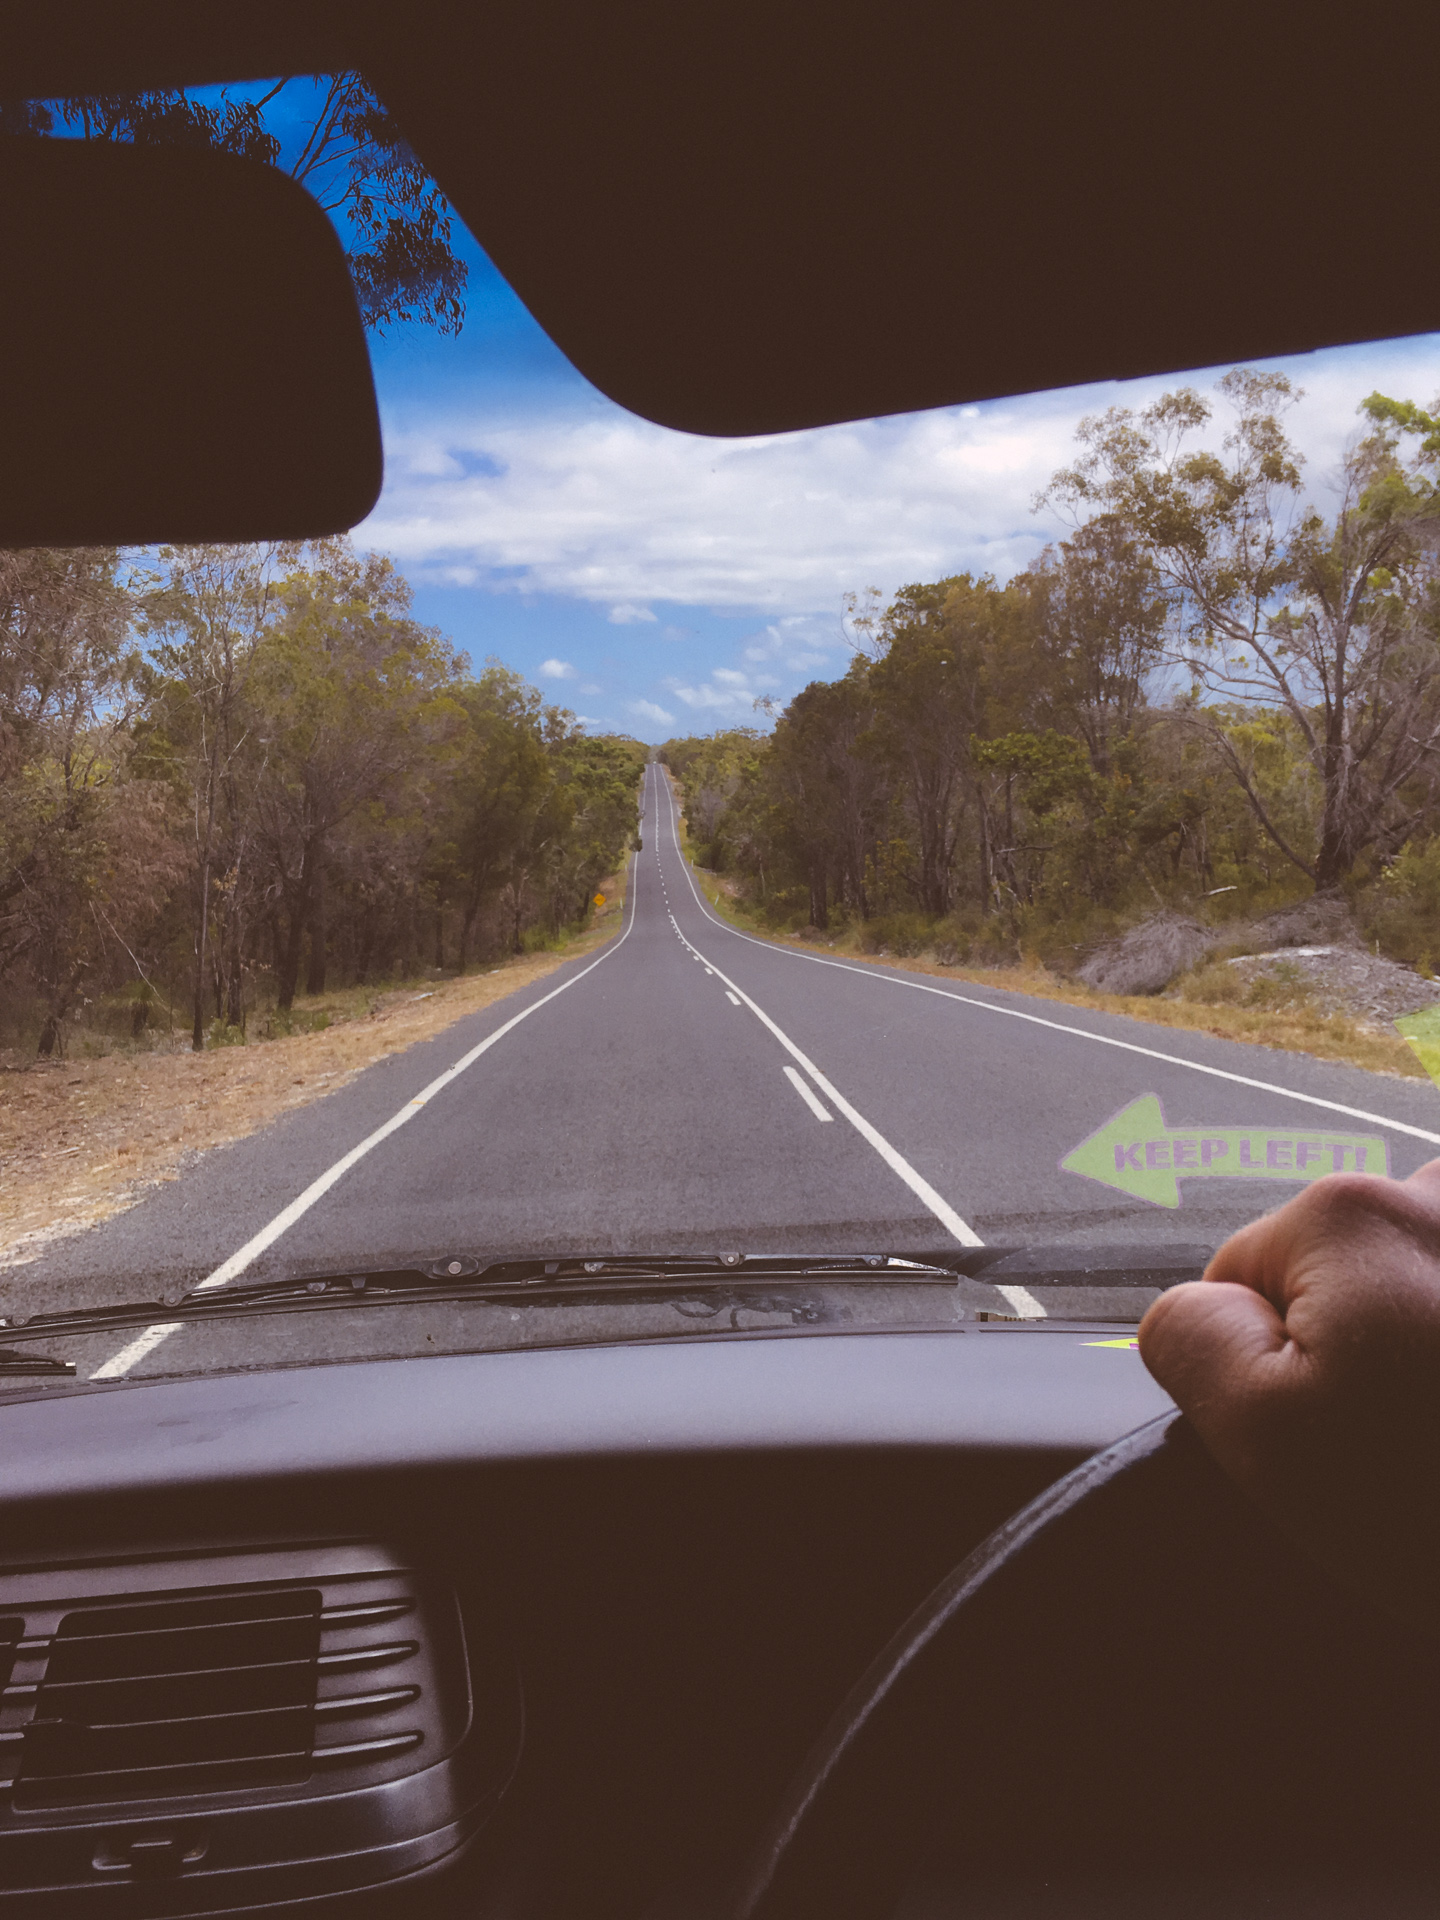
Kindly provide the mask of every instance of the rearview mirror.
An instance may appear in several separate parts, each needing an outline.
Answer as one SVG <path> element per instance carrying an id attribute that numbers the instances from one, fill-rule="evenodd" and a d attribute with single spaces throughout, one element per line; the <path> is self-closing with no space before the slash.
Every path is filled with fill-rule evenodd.
<path id="1" fill-rule="evenodd" d="M 344 531 L 365 515 L 379 493 L 383 462 L 373 385 L 362 325 L 339 241 L 317 203 L 276 169 L 209 152 L 57 139 L 0 139 L 0 359 L 7 391 L 0 415 L 0 546 L 59 546 L 304 537 Z"/>

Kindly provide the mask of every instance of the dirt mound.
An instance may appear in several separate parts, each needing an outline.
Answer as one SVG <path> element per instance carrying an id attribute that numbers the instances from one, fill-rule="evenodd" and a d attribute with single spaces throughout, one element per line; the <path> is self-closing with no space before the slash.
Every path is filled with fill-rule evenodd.
<path id="1" fill-rule="evenodd" d="M 1244 929 L 1246 939 L 1265 951 L 1283 948 L 1321 946 L 1359 948 L 1363 944 L 1353 922 L 1348 901 L 1337 891 L 1326 891 L 1265 916 Z"/>
<path id="2" fill-rule="evenodd" d="M 1118 941 L 1101 948 L 1078 969 L 1078 978 L 1100 991 L 1122 995 L 1151 995 L 1161 993 L 1177 975 L 1194 966 L 1217 942 L 1216 934 L 1188 916 L 1162 912 L 1135 926 Z"/>
<path id="3" fill-rule="evenodd" d="M 1374 1029 L 1387 1029 L 1395 1019 L 1435 1005 L 1440 999 L 1440 981 L 1426 979 L 1409 968 L 1354 946 L 1291 948 L 1233 959 L 1228 964 L 1252 987 L 1263 980 L 1278 1004 L 1307 1002 L 1324 1015 L 1341 1013 Z"/>

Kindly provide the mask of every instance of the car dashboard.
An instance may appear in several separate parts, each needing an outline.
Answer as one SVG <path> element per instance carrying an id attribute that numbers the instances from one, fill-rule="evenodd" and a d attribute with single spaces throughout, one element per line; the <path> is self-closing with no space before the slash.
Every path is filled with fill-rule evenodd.
<path id="1" fill-rule="evenodd" d="M 503 1913 L 512 1920 L 686 1915 L 713 1898 L 839 1698 L 936 1581 L 1003 1520 L 1078 1461 L 1169 1406 L 1125 1336 L 1099 1328 L 968 1324 L 937 1333 L 738 1335 L 659 1343 L 329 1364 L 5 1394 L 0 1417 L 0 1907 L 26 1913 L 415 1912 Z"/>

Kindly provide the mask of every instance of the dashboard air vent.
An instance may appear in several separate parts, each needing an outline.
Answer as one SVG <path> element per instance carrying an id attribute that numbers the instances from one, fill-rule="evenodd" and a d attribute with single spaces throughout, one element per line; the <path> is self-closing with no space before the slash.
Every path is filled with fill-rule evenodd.
<path id="1" fill-rule="evenodd" d="M 489 1646 L 472 1667 L 456 1593 L 445 1581 L 371 1543 L 323 1543 L 231 1553 L 0 1570 L 0 1914 L 67 1917 L 81 1888 L 87 1912 L 133 1915 L 132 1883 L 173 1878 L 163 1911 L 175 1915 L 230 1911 L 378 1886 L 438 1865 L 464 1848 L 502 1792 L 519 1752 L 520 1710 L 513 1665 Z"/>
<path id="2" fill-rule="evenodd" d="M 43 1807 L 281 1784 L 303 1780 L 310 1772 L 322 1597 L 318 1589 L 279 1589 L 209 1598 L 168 1600 L 74 1611 L 60 1621 L 26 1738 L 16 1806 Z"/>

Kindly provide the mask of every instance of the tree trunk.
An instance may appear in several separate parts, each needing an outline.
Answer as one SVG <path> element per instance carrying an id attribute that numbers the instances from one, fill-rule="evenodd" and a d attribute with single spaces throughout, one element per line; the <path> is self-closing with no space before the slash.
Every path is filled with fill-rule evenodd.
<path id="1" fill-rule="evenodd" d="M 206 844 L 202 860 L 200 912 L 196 954 L 193 1001 L 192 1051 L 202 1051 L 204 1046 L 204 1009 L 208 932 L 208 917 L 210 886 L 210 831 L 207 826 Z M 213 803 L 211 811 L 213 822 Z"/>
<path id="2" fill-rule="evenodd" d="M 809 887 L 810 897 L 810 924 L 818 930 L 825 931 L 829 927 L 827 888 L 827 875 L 824 859 L 811 862 Z"/>
<path id="3" fill-rule="evenodd" d="M 211 872 L 214 844 L 214 831 L 218 794 L 218 770 L 215 756 L 218 749 L 212 749 L 208 770 L 208 784 L 206 822 L 202 850 L 199 929 L 196 947 L 193 1005 L 192 1050 L 201 1051 L 204 1045 L 204 1009 Z"/>
<path id="4" fill-rule="evenodd" d="M 478 889 L 467 903 L 462 919 L 459 944 L 458 965 L 459 972 L 463 975 L 468 964 L 470 942 L 475 920 L 479 911 L 480 897 Z"/>
<path id="5" fill-rule="evenodd" d="M 323 859 L 317 859 L 314 871 L 309 919 L 309 958 L 305 991 L 310 995 L 321 995 L 326 991 L 327 951 L 325 872 Z"/>
<path id="6" fill-rule="evenodd" d="M 297 910 L 293 916 L 281 952 L 277 975 L 277 1007 L 279 1011 L 288 1013 L 292 1008 L 298 983 L 305 922 L 303 914 Z"/>
<path id="7" fill-rule="evenodd" d="M 299 977 L 303 942 L 310 915 L 310 897 L 313 880 L 313 851 L 308 845 L 304 852 L 294 895 L 290 904 L 289 925 L 277 969 L 278 993 L 277 1010 L 288 1013 L 292 1008 Z"/>

